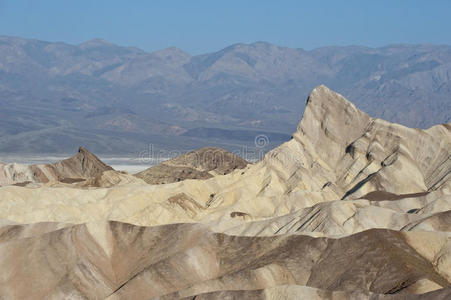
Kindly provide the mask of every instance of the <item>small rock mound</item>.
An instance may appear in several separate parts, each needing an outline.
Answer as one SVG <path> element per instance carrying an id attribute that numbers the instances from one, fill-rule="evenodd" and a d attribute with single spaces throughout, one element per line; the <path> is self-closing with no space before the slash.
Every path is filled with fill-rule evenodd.
<path id="1" fill-rule="evenodd" d="M 223 149 L 214 147 L 205 147 L 179 156 L 136 174 L 137 177 L 142 179 L 150 184 L 163 184 L 181 181 L 188 179 L 207 179 L 217 175 L 225 175 L 237 169 L 243 169 L 250 163 L 234 154 Z"/>

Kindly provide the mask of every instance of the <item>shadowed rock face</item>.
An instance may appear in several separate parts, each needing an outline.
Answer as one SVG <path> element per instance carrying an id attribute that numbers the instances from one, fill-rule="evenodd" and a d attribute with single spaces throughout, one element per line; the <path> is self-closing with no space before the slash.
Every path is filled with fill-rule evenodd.
<path id="1" fill-rule="evenodd" d="M 420 295 L 410 295 L 406 296 L 394 295 L 385 295 L 370 293 L 336 291 L 329 291 L 317 289 L 309 287 L 292 285 L 285 285 L 276 287 L 257 290 L 245 290 L 223 291 L 213 292 L 196 295 L 196 299 L 207 299 L 211 300 L 230 299 L 253 299 L 257 300 L 264 299 L 300 299 L 323 300 L 339 300 L 343 299 L 356 300 L 383 300 L 410 299 L 414 300 L 421 299 L 436 299 L 444 300 L 449 298 L 451 294 L 451 289 L 445 289 L 438 291 L 431 292 Z M 187 297 L 183 300 L 193 299 L 193 297 Z"/>
<path id="2" fill-rule="evenodd" d="M 223 149 L 212 147 L 205 147 L 179 156 L 170 160 L 136 174 L 136 176 L 151 184 L 161 184 L 177 182 L 187 179 L 207 179 L 217 175 L 225 175 L 237 169 L 244 169 L 249 163 L 238 156 Z"/>
<path id="3" fill-rule="evenodd" d="M 226 151 L 206 148 L 186 154 L 147 170 L 137 177 L 108 170 L 82 149 L 77 156 L 52 167 L 62 174 L 75 174 L 81 177 L 97 174 L 82 182 L 40 186 L 5 186 L 0 188 L 0 295 L 12 299 L 39 298 L 138 299 L 323 299 L 448 299 L 451 294 L 451 234 L 450 227 L 451 197 L 451 124 L 438 125 L 426 130 L 412 129 L 368 116 L 344 98 L 322 85 L 311 92 L 306 109 L 292 140 L 276 148 L 255 164 L 206 156 L 213 150 L 228 156 Z M 182 181 L 186 170 L 192 171 L 186 178 L 203 179 Z M 173 182 L 158 186 L 146 184 L 151 183 Z"/>

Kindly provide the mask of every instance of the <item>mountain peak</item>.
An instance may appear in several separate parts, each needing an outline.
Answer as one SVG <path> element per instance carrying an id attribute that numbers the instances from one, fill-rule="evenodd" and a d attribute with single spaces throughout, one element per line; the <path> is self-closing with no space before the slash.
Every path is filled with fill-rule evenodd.
<path id="1" fill-rule="evenodd" d="M 308 97 L 304 113 L 295 136 L 299 134 L 308 135 L 314 139 L 322 135 L 335 136 L 337 140 L 344 143 L 348 143 L 360 136 L 362 128 L 369 122 L 370 118 L 367 114 L 361 111 L 352 103 L 339 94 L 331 90 L 326 85 L 320 85 L 313 90 Z"/>
<path id="2" fill-rule="evenodd" d="M 112 170 L 114 169 L 104 163 L 95 155 L 90 152 L 84 147 L 80 146 L 77 154 L 70 158 L 61 161 L 54 164 L 54 165 L 61 177 L 76 177 L 87 178 L 96 176 L 108 170 Z"/>
<path id="3" fill-rule="evenodd" d="M 340 94 L 330 89 L 325 85 L 319 85 L 312 90 L 307 100 L 306 105 L 306 110 L 316 106 L 326 106 L 329 108 L 335 108 L 339 110 L 347 109 L 351 112 L 361 113 L 367 115 L 359 110 L 355 105 Z"/>
<path id="4" fill-rule="evenodd" d="M 114 171 L 114 169 L 104 163 L 96 156 L 83 147 L 79 147 L 78 153 L 71 157 L 52 164 L 24 165 L 20 164 L 15 164 L 5 165 L 0 163 L 0 186 L 14 184 L 41 183 L 45 183 L 51 181 L 59 181 L 67 183 L 71 183 L 81 181 L 88 178 L 99 176 L 106 171 Z"/>
<path id="5" fill-rule="evenodd" d="M 259 50 L 274 50 L 279 48 L 278 46 L 267 42 L 261 41 L 255 41 L 257 42 L 249 43 L 237 43 L 229 46 L 219 51 L 218 53 L 224 53 L 240 51 L 248 51 L 252 49 Z"/>
<path id="6" fill-rule="evenodd" d="M 272 44 L 268 42 L 262 41 L 257 41 L 249 45 L 257 48 L 274 49 L 280 48 L 276 45 Z"/>
<path id="7" fill-rule="evenodd" d="M 94 48 L 104 46 L 116 46 L 115 44 L 103 39 L 98 38 L 94 38 L 94 39 L 89 40 L 78 45 L 80 48 L 85 49 Z"/>
<path id="8" fill-rule="evenodd" d="M 78 153 L 89 153 L 89 151 L 85 148 L 82 146 L 80 146 L 78 150 Z"/>

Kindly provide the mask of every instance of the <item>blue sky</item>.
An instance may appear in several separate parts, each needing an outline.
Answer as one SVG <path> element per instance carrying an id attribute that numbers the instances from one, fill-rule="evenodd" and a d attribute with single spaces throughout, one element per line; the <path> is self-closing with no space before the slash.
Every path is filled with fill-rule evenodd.
<path id="1" fill-rule="evenodd" d="M 348 0 L 324 1 L 318 0 L 300 1 L 230 0 L 140 1 L 90 0 L 47 0 L 40 1 L 12 0 L 0 0 L 0 35 L 18 36 L 51 41 L 60 41 L 75 44 L 94 38 L 103 38 L 123 46 L 134 46 L 149 51 L 175 46 L 193 54 L 216 51 L 234 43 L 250 43 L 256 41 L 265 41 L 288 47 L 309 49 L 331 45 L 362 45 L 375 47 L 396 43 L 414 43 L 451 44 L 451 1 L 381 0 L 362 1 Z"/>

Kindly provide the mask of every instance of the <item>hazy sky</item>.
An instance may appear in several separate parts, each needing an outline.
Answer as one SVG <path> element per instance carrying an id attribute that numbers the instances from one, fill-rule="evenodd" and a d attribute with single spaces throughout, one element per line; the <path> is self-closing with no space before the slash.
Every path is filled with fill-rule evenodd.
<path id="1" fill-rule="evenodd" d="M 154 0 L 145 1 L 83 0 L 70 1 L 60 0 L 0 0 L 0 35 L 9 35 L 53 41 L 62 41 L 75 44 L 94 38 L 103 38 L 120 45 L 135 46 L 150 51 L 175 46 L 193 54 L 215 51 L 238 42 L 248 43 L 256 41 L 266 41 L 283 46 L 308 49 L 329 45 L 354 45 L 381 46 L 393 43 L 418 43 L 451 44 L 451 0 L 427 0 L 392 0 L 388 1 L 376 0 L 295 1 L 209 0 L 162 1 Z"/>

